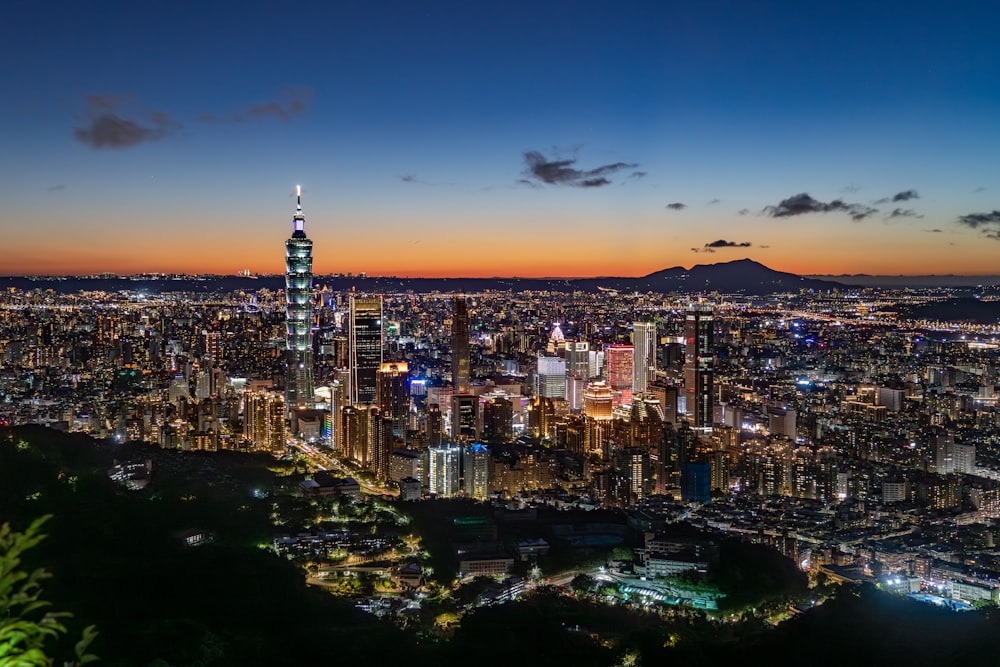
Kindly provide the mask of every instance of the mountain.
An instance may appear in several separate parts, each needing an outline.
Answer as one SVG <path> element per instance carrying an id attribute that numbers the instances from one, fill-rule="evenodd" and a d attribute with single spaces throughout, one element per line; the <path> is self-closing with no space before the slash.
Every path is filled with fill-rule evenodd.
<path id="1" fill-rule="evenodd" d="M 353 289 L 365 292 L 393 293 L 411 291 L 418 293 L 439 292 L 480 292 L 485 290 L 514 291 L 552 291 L 561 292 L 611 290 L 623 292 L 701 292 L 712 291 L 761 295 L 779 292 L 796 292 L 802 289 L 829 290 L 843 287 L 840 283 L 803 277 L 773 270 L 755 261 L 744 259 L 724 263 L 669 268 L 640 277 L 556 278 L 428 278 L 366 277 L 335 275 L 318 275 L 314 277 L 314 285 L 337 291 Z M 226 276 L 179 276 L 159 278 L 127 277 L 95 278 L 82 277 L 36 278 L 12 277 L 0 278 L 0 289 L 15 288 L 26 290 L 52 290 L 62 293 L 82 291 L 144 291 L 150 293 L 179 292 L 204 293 L 250 292 L 265 288 L 276 290 L 284 288 L 284 277 L 279 274 L 253 278 Z"/>
<path id="2" fill-rule="evenodd" d="M 675 267 L 661 270 L 639 278 L 604 278 L 575 280 L 573 285 L 599 286 L 623 291 L 684 292 L 718 291 L 724 293 L 742 293 L 750 295 L 761 295 L 780 292 L 796 292 L 802 289 L 829 290 L 843 287 L 836 282 L 801 277 L 791 273 L 776 271 L 750 259 L 742 259 L 728 262 L 694 266 L 690 269 Z"/>

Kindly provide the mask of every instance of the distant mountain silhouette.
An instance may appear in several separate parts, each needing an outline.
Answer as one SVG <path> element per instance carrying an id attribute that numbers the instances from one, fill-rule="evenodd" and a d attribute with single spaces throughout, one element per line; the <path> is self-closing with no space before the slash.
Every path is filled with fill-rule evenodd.
<path id="1" fill-rule="evenodd" d="M 843 287 L 840 283 L 798 276 L 790 273 L 776 271 L 748 258 L 719 264 L 697 265 L 688 270 L 679 266 L 658 271 L 642 277 L 554 278 L 431 278 L 367 277 L 335 275 L 316 275 L 313 282 L 316 286 L 339 290 L 355 289 L 360 291 L 389 293 L 410 291 L 418 293 L 439 292 L 480 292 L 485 290 L 514 291 L 550 291 L 561 292 L 611 290 L 622 292 L 698 293 L 711 291 L 760 295 L 781 292 L 796 292 L 802 289 L 829 290 Z M 30 278 L 16 277 L 0 278 L 0 289 L 11 287 L 27 290 L 53 290 L 57 292 L 141 290 L 151 293 L 175 292 L 222 293 L 244 290 L 249 292 L 265 288 L 276 290 L 284 288 L 283 275 L 270 275 L 257 278 L 226 276 L 177 277 L 156 279 L 122 278 Z"/>
<path id="2" fill-rule="evenodd" d="M 743 293 L 751 295 L 759 295 L 781 292 L 797 291 L 802 289 L 829 290 L 843 287 L 836 282 L 805 278 L 791 273 L 776 271 L 750 259 L 742 259 L 727 262 L 694 266 L 690 269 L 675 267 L 661 270 L 639 278 L 604 278 L 575 280 L 573 284 L 616 289 L 621 291 L 686 292 L 718 291 L 724 293 Z"/>

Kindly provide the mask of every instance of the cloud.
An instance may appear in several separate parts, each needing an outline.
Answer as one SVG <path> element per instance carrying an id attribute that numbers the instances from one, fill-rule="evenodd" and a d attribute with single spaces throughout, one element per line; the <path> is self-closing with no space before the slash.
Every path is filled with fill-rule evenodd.
<path id="1" fill-rule="evenodd" d="M 742 209 L 741 209 L 736 213 L 741 216 L 745 216 L 749 214 L 750 210 L 746 208 Z"/>
<path id="2" fill-rule="evenodd" d="M 913 209 L 907 209 L 895 208 L 892 212 L 887 215 L 886 219 L 900 218 L 904 217 L 917 218 L 923 218 L 924 216 L 915 212 Z"/>
<path id="3" fill-rule="evenodd" d="M 891 197 L 888 197 L 877 200 L 873 203 L 877 205 L 880 204 L 890 203 L 890 202 L 894 203 L 908 201 L 914 199 L 919 199 L 919 195 L 916 190 L 911 189 L 897 193 Z"/>
<path id="4" fill-rule="evenodd" d="M 628 179 L 635 179 L 637 180 L 643 178 L 648 175 L 648 172 L 642 171 L 636 171 L 631 173 L 628 177 Z"/>
<path id="5" fill-rule="evenodd" d="M 768 245 L 759 245 L 758 247 L 761 249 L 768 249 L 772 246 Z"/>
<path id="6" fill-rule="evenodd" d="M 737 242 L 720 239 L 705 244 L 705 248 L 745 248 L 752 247 L 752 242 Z"/>
<path id="7" fill-rule="evenodd" d="M 682 210 L 686 208 L 686 204 L 679 202 L 672 202 L 674 203 L 667 204 L 665 208 L 673 210 Z"/>
<path id="8" fill-rule="evenodd" d="M 204 113 L 197 116 L 198 121 L 208 123 L 240 123 L 272 119 L 287 122 L 305 113 L 311 105 L 314 95 L 313 90 L 308 87 L 287 88 L 281 92 L 279 100 L 275 100 L 259 103 L 255 103 L 220 116 L 213 113 Z"/>
<path id="9" fill-rule="evenodd" d="M 691 249 L 692 252 L 699 253 L 715 253 L 716 251 L 710 247 L 706 246 L 701 248 L 693 247 Z"/>
<path id="10" fill-rule="evenodd" d="M 762 214 L 772 217 L 787 217 L 813 213 L 840 212 L 847 212 L 854 221 L 860 221 L 879 212 L 875 209 L 861 204 L 850 204 L 838 199 L 826 203 L 816 200 L 806 193 L 801 193 L 781 201 L 777 206 L 768 206 L 763 209 Z"/>
<path id="11" fill-rule="evenodd" d="M 49 192 L 60 191 L 66 189 L 66 185 L 62 184 L 59 184 L 48 187 L 44 189 Z"/>
<path id="12" fill-rule="evenodd" d="M 975 188 L 971 191 L 974 193 L 980 193 L 986 191 L 986 187 L 980 186 Z"/>
<path id="13" fill-rule="evenodd" d="M 929 233 L 943 233 L 943 230 L 936 228 L 932 229 L 925 229 L 921 230 L 921 231 Z"/>
<path id="14" fill-rule="evenodd" d="M 85 96 L 85 108 L 86 120 L 83 125 L 73 128 L 73 137 L 94 149 L 125 148 L 146 142 L 159 140 L 173 133 L 181 126 L 171 115 L 163 111 L 149 108 L 143 109 L 132 95 L 100 94 Z"/>
<path id="15" fill-rule="evenodd" d="M 958 223 L 969 227 L 973 229 L 981 229 L 984 235 L 995 240 L 1000 240 L 1000 210 L 993 210 L 992 212 L 967 214 L 958 218 Z"/>
<path id="16" fill-rule="evenodd" d="M 707 205 L 712 205 L 717 204 L 721 202 L 721 199 L 717 198 L 714 198 L 707 202 Z"/>
<path id="17" fill-rule="evenodd" d="M 856 193 L 862 189 L 861 187 L 855 184 L 849 184 L 841 189 L 840 192 L 847 194 L 852 194 Z"/>
<path id="18" fill-rule="evenodd" d="M 526 166 L 524 173 L 526 178 L 520 179 L 519 183 L 530 182 L 534 184 L 563 185 L 586 188 L 602 187 L 612 183 L 609 177 L 622 171 L 635 169 L 639 164 L 619 162 L 604 165 L 591 169 L 579 169 L 575 167 L 577 159 L 549 159 L 537 151 L 524 151 L 523 156 Z"/>

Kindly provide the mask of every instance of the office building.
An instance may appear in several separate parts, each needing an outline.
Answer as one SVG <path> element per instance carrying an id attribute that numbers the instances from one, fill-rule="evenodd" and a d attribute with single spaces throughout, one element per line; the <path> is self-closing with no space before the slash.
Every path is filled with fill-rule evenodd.
<path id="1" fill-rule="evenodd" d="M 377 373 L 382 363 L 383 340 L 382 335 L 382 297 L 357 297 L 352 295 L 350 302 L 350 364 L 351 392 L 350 401 L 352 405 L 377 404 Z"/>
<path id="2" fill-rule="evenodd" d="M 634 350 L 633 373 L 633 392 L 637 394 L 646 391 L 649 381 L 655 377 L 657 355 L 656 324 L 651 322 L 634 322 L 633 327 L 633 346 Z"/>
<path id="3" fill-rule="evenodd" d="M 691 426 L 695 428 L 710 428 L 713 424 L 714 380 L 714 314 L 711 304 L 690 304 L 686 312 L 685 333 L 686 342 L 684 371 L 685 375 L 685 409 Z"/>
<path id="4" fill-rule="evenodd" d="M 475 443 L 464 449 L 464 473 L 465 495 L 477 499 L 486 500 L 489 490 L 489 478 L 490 456 L 488 448 L 483 444 Z"/>
<path id="5" fill-rule="evenodd" d="M 452 334 L 452 383 L 455 394 L 471 394 L 470 365 L 469 324 L 466 300 L 464 296 L 456 296 L 453 301 Z"/>
<path id="6" fill-rule="evenodd" d="M 453 444 L 445 444 L 428 450 L 427 477 L 428 492 L 440 497 L 450 497 L 456 495 L 459 491 L 461 448 Z"/>

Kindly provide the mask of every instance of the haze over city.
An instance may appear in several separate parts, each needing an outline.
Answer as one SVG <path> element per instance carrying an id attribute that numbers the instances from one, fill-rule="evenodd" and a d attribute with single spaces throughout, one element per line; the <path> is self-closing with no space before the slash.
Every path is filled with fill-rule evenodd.
<path id="1" fill-rule="evenodd" d="M 1000 148 L 1000 49 L 993 34 L 999 10 L 988 3 L 770 3 L 743 6 L 729 3 L 346 3 L 281 7 L 231 3 L 107 4 L 12 2 L 5 7 L 3 50 L 8 67 L 0 75 L 5 101 L 0 106 L 0 218 L 7 250 L 0 261 L 2 275 L 162 272 L 281 273 L 280 247 L 300 184 L 317 252 L 315 271 L 411 276 L 637 276 L 660 269 L 748 257 L 780 270 L 798 273 L 994 274 L 1000 207 L 995 158 Z"/>

